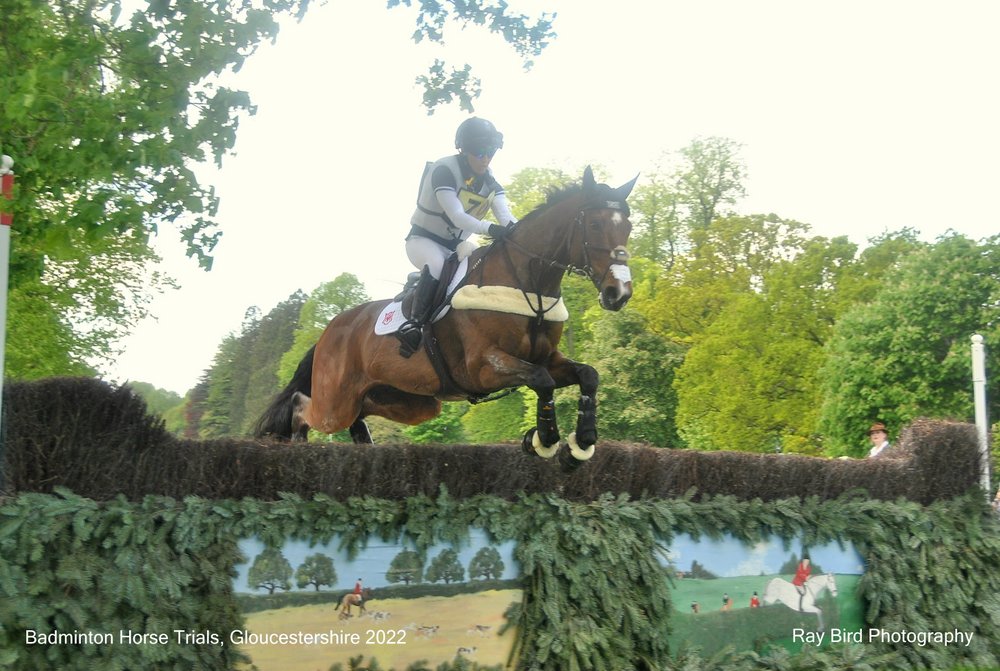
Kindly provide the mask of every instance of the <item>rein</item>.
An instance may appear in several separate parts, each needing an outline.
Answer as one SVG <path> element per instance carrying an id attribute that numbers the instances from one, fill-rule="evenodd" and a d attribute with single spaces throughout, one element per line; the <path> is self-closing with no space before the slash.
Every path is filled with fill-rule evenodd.
<path id="1" fill-rule="evenodd" d="M 554 258 L 541 255 L 510 238 L 521 222 L 516 222 L 506 236 L 494 241 L 493 246 L 498 246 L 503 252 L 504 258 L 518 290 L 522 292 L 529 307 L 535 314 L 539 324 L 543 321 L 545 316 L 555 305 L 542 309 L 542 291 L 541 282 L 546 270 L 557 269 L 566 274 L 574 274 L 588 278 L 598 289 L 605 280 L 609 272 L 614 274 L 614 265 L 624 265 L 630 256 L 624 248 L 613 249 L 593 247 L 586 239 L 584 231 L 584 215 L 591 208 L 579 209 L 579 213 L 558 248 L 556 255 L 565 250 L 567 258 L 571 256 L 572 246 L 578 230 L 583 238 L 582 250 L 584 263 L 581 267 L 571 263 L 563 263 Z M 529 258 L 529 274 L 533 263 L 539 262 L 544 266 L 538 271 L 536 280 L 534 274 L 530 274 L 529 281 L 533 286 L 525 289 L 510 254 L 509 246 L 514 246 Z M 607 252 L 614 259 L 602 275 L 596 276 L 591 259 L 591 250 Z M 534 294 L 537 298 L 537 308 L 534 302 L 529 294 Z"/>

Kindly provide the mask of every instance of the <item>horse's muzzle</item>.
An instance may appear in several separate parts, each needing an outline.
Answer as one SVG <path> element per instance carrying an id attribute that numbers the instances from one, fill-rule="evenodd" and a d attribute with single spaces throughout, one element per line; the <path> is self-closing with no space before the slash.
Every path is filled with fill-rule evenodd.
<path id="1" fill-rule="evenodd" d="M 619 311 L 628 302 L 632 295 L 632 287 L 631 282 L 623 282 L 614 280 L 605 284 L 601 289 L 599 296 L 599 302 L 602 308 L 611 311 Z"/>

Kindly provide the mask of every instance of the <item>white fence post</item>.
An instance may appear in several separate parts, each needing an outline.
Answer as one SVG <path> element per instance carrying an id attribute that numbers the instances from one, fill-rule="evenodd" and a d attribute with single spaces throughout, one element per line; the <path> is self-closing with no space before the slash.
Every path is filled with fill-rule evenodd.
<path id="1" fill-rule="evenodd" d="M 975 412 L 975 420 L 980 449 L 981 465 L 980 482 L 987 496 L 991 498 L 990 471 L 989 426 L 986 392 L 985 354 L 982 334 L 973 334 L 971 338 L 972 372 Z"/>

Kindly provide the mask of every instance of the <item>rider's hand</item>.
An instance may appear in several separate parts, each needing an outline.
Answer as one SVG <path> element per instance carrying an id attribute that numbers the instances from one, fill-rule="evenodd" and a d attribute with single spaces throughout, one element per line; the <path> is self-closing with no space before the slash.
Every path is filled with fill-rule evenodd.
<path id="1" fill-rule="evenodd" d="M 501 226 L 496 224 L 490 224 L 488 231 L 488 235 L 496 240 L 504 238 L 509 232 L 509 225 L 505 226 Z"/>

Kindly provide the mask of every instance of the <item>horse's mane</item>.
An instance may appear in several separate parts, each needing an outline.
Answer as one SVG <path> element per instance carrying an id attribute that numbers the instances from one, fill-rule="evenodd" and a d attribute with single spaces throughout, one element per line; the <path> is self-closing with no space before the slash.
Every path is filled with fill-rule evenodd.
<path id="1" fill-rule="evenodd" d="M 551 187 L 546 194 L 546 201 L 537 206 L 521 219 L 521 220 L 537 217 L 543 212 L 571 197 L 582 192 L 582 184 L 578 182 L 574 182 L 569 184 L 557 187 Z"/>

